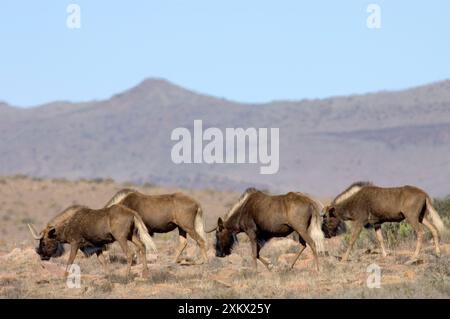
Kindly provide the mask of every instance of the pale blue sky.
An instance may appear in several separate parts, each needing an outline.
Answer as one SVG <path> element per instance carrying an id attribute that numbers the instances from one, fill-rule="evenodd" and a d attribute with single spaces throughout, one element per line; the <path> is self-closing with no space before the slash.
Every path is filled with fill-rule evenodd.
<path id="1" fill-rule="evenodd" d="M 330 1 L 199 0 L 130 1 L 54 0 L 27 1 L 19 0 L 2 0 L 0 6 L 0 99 L 14 105 L 25 106 L 36 105 L 55 100 L 81 101 L 106 98 L 135 85 L 146 77 L 161 77 L 196 91 L 243 102 L 262 102 L 278 99 L 293 99 L 314 98 L 391 89 L 399 89 L 450 78 L 450 1 L 443 0 L 413 1 L 402 0 L 368 1 L 354 0 Z M 366 28 L 367 8 L 368 3 L 378 3 L 382 9 L 382 29 L 376 30 Z M 81 6 L 81 30 L 69 30 L 66 26 L 66 6 L 74 2 Z"/>

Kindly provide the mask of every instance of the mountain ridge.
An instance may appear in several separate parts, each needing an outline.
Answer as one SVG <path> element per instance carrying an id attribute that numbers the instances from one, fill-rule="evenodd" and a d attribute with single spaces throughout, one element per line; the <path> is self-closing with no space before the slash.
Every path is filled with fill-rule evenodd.
<path id="1" fill-rule="evenodd" d="M 26 174 L 39 177 L 94 178 L 113 178 L 117 180 L 185 187 L 241 190 L 250 185 L 279 192 L 291 190 L 305 191 L 329 197 L 356 180 L 369 179 L 381 185 L 416 184 L 437 195 L 450 194 L 450 81 L 446 80 L 404 90 L 296 101 L 280 101 L 265 103 L 240 103 L 195 92 L 162 79 L 148 78 L 137 85 L 105 99 L 79 103 L 65 102 L 52 102 L 26 109 L 0 104 L 0 175 Z M 172 130 L 181 126 L 191 130 L 195 119 L 202 119 L 204 127 L 280 128 L 280 170 L 276 175 L 259 175 L 259 164 L 176 165 L 170 159 L 171 149 L 175 142 L 170 139 Z"/>
<path id="2" fill-rule="evenodd" d="M 273 104 L 299 104 L 317 102 L 338 99 L 349 99 L 372 96 L 373 95 L 387 95 L 426 89 L 446 86 L 446 89 L 450 90 L 450 79 L 444 79 L 421 85 L 415 85 L 408 88 L 404 88 L 388 90 L 370 91 L 362 93 L 356 93 L 345 95 L 333 95 L 321 98 L 284 99 L 276 99 L 265 102 L 244 102 L 217 96 L 192 89 L 189 89 L 161 77 L 147 77 L 136 84 L 120 92 L 113 94 L 106 98 L 100 99 L 94 99 L 76 102 L 68 100 L 58 100 L 46 102 L 41 104 L 24 107 L 16 106 L 6 101 L 0 100 L 0 107 L 4 106 L 16 109 L 21 109 L 30 110 L 48 106 L 54 104 L 81 104 L 100 103 L 105 102 L 117 97 L 127 94 L 136 90 L 140 90 L 160 88 L 175 90 L 173 89 L 196 95 L 225 101 L 229 103 L 253 106 L 263 106 Z M 449 96 L 450 99 L 450 91 Z"/>

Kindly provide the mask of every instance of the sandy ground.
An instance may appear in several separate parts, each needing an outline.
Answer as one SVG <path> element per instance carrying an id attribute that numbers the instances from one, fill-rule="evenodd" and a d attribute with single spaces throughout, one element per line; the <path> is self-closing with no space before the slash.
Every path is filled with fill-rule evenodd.
<path id="1" fill-rule="evenodd" d="M 176 232 L 156 235 L 155 242 L 159 250 L 159 258 L 149 261 L 150 275 L 146 278 L 139 277 L 143 266 L 138 264 L 132 267 L 132 278 L 125 278 L 125 258 L 117 246 L 113 245 L 111 253 L 111 276 L 107 276 L 95 257 L 86 258 L 79 254 L 75 262 L 81 268 L 80 288 L 69 288 L 63 276 L 67 255 L 44 262 L 40 260 L 34 250 L 35 243 L 31 238 L 25 224 L 32 221 L 39 230 L 52 217 L 66 207 L 75 203 L 87 205 L 94 208 L 102 206 L 118 190 L 132 185 L 117 184 L 111 181 L 86 181 L 70 182 L 62 180 L 43 180 L 17 177 L 0 179 L 0 297 L 5 298 L 321 298 L 406 298 L 411 297 L 450 298 L 450 245 L 446 239 L 443 243 L 443 256 L 437 259 L 433 254 L 432 243 L 427 239 L 420 262 L 415 265 L 405 265 L 415 243 L 403 243 L 396 247 L 390 247 L 390 256 L 382 258 L 375 244 L 356 247 L 349 262 L 344 264 L 337 258 L 346 247 L 342 237 L 326 241 L 330 256 L 320 258 L 321 268 L 319 274 L 315 271 L 311 253 L 308 248 L 291 271 L 288 266 L 300 246 L 290 238 L 271 240 L 262 251 L 262 255 L 270 259 L 276 267 L 270 272 L 261 264 L 256 272 L 251 267 L 250 247 L 246 235 L 239 235 L 239 243 L 231 256 L 224 258 L 214 257 L 213 236 L 209 236 L 209 263 L 201 265 L 192 264 L 199 256 L 199 251 L 191 239 L 185 253 L 186 265 L 174 264 L 173 259 L 178 237 Z M 240 194 L 207 190 L 185 191 L 203 204 L 207 229 L 236 201 Z M 368 267 L 374 264 L 380 267 L 381 275 L 380 288 L 367 288 Z M 180 190 L 148 186 L 139 189 L 145 193 L 152 194 L 166 193 Z"/>

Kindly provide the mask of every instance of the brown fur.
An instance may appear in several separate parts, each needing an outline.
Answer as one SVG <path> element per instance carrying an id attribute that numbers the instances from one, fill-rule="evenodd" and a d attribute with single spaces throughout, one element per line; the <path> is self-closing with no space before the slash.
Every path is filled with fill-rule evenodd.
<path id="1" fill-rule="evenodd" d="M 203 220 L 201 207 L 199 203 L 190 197 L 181 193 L 168 194 L 162 195 L 145 195 L 135 190 L 125 189 L 116 194 L 107 205 L 111 203 L 116 202 L 129 208 L 139 213 L 143 220 L 150 234 L 159 233 L 167 233 L 177 228 L 179 232 L 180 242 L 175 258 L 175 262 L 181 262 L 180 257 L 187 244 L 187 234 L 189 234 L 197 243 L 201 249 L 203 257 L 203 261 L 207 262 L 206 243 L 206 235 L 203 229 Z M 196 227 L 196 222 L 200 224 L 200 227 Z"/>
<path id="2" fill-rule="evenodd" d="M 239 200 L 241 204 L 232 208 L 224 221 L 219 217 L 216 233 L 216 256 L 223 257 L 230 254 L 236 239 L 236 234 L 244 232 L 248 235 L 252 249 L 252 253 L 255 269 L 256 267 L 258 258 L 265 266 L 269 268 L 269 262 L 260 256 L 260 250 L 264 246 L 265 242 L 274 237 L 283 237 L 287 236 L 294 231 L 298 233 L 299 237 L 299 241 L 302 247 L 291 266 L 292 268 L 307 244 L 312 248 L 318 270 L 318 259 L 316 249 L 316 244 L 311 235 L 314 230 L 319 232 L 319 235 L 323 235 L 321 231 L 321 224 L 320 209 L 319 205 L 310 198 L 302 194 L 290 192 L 289 194 L 272 196 L 264 193 L 255 189 L 248 189 Z"/>
<path id="3" fill-rule="evenodd" d="M 140 239 L 137 222 L 143 224 L 142 220 L 137 213 L 121 205 L 114 205 L 110 207 L 96 210 L 81 206 L 74 206 L 67 209 L 49 222 L 47 226 L 41 233 L 41 237 L 37 251 L 43 260 L 47 260 L 55 256 L 58 247 L 64 244 L 70 244 L 71 248 L 66 270 L 74 262 L 78 249 L 82 250 L 87 255 L 91 252 L 95 252 L 104 266 L 106 266 L 102 253 L 106 245 L 117 241 L 126 255 L 128 260 L 127 276 L 130 272 L 132 255 L 128 248 L 127 241 L 132 241 L 136 246 L 138 250 L 141 254 L 143 266 L 143 277 L 148 274 L 145 252 L 145 245 Z"/>
<path id="4" fill-rule="evenodd" d="M 435 244 L 436 254 L 440 255 L 438 230 L 442 224 L 439 217 L 432 206 L 430 197 L 422 190 L 413 186 L 408 186 L 388 188 L 377 187 L 369 183 L 363 183 L 359 182 L 350 186 L 346 191 L 351 191 L 353 186 L 360 187 L 359 190 L 349 197 L 341 201 L 337 200 L 346 192 L 341 193 L 326 209 L 323 226 L 324 231 L 327 237 L 331 237 L 336 235 L 336 230 L 343 221 L 352 221 L 352 236 L 347 250 L 342 259 L 344 261 L 348 259 L 351 250 L 363 227 L 374 227 L 381 246 L 383 255 L 386 256 L 381 229 L 381 225 L 385 222 L 399 222 L 405 219 L 410 224 L 417 234 L 417 242 L 416 249 L 410 261 L 416 260 L 420 252 L 423 235 L 423 229 L 421 224 L 425 225 L 432 233 Z"/>

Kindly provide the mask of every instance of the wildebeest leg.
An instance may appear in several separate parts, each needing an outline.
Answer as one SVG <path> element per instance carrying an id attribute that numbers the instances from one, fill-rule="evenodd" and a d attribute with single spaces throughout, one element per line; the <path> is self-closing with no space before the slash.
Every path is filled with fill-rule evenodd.
<path id="1" fill-rule="evenodd" d="M 437 256 L 440 257 L 441 254 L 439 242 L 439 235 L 437 230 L 435 226 L 427 220 L 424 218 L 422 222 L 430 231 L 433 237 L 433 239 L 435 247 L 435 251 Z"/>
<path id="2" fill-rule="evenodd" d="M 387 256 L 387 253 L 385 249 L 383 236 L 382 232 L 381 225 L 377 225 L 376 224 L 375 229 L 377 240 L 379 241 L 381 248 L 383 258 Z"/>
<path id="3" fill-rule="evenodd" d="M 71 243 L 71 249 L 68 261 L 66 267 L 65 273 L 65 277 L 69 276 L 68 275 L 68 271 L 69 267 L 73 264 L 74 261 L 79 248 L 79 243 Z"/>
<path id="4" fill-rule="evenodd" d="M 407 216 L 407 220 L 415 231 L 416 233 L 417 239 L 416 248 L 413 254 L 410 259 L 407 263 L 411 263 L 417 260 L 418 257 L 422 246 L 422 243 L 424 231 L 418 219 L 419 218 L 410 217 L 409 219 Z"/>
<path id="5" fill-rule="evenodd" d="M 264 258 L 260 256 L 260 253 L 261 247 L 258 243 L 258 241 L 257 234 L 253 231 L 249 230 L 245 232 L 248 236 L 250 240 L 252 250 L 253 264 L 255 270 L 257 270 L 257 260 L 259 259 L 264 265 L 268 270 L 271 270 L 272 266 L 270 262 Z"/>
<path id="6" fill-rule="evenodd" d="M 358 237 L 362 230 L 363 226 L 363 224 L 358 222 L 354 222 L 352 226 L 353 226 L 352 235 L 350 240 L 349 245 L 343 257 L 342 256 L 342 261 L 345 262 L 348 260 L 350 253 Z"/>
<path id="7" fill-rule="evenodd" d="M 117 239 L 117 240 L 127 258 L 127 267 L 126 274 L 127 278 L 128 278 L 131 271 L 131 267 L 132 263 L 133 255 L 129 250 L 128 244 L 126 238 Z"/>
<path id="8" fill-rule="evenodd" d="M 111 245 L 107 244 L 109 245 L 106 245 L 105 249 L 102 253 L 103 256 L 106 262 L 109 264 L 111 263 L 111 259 L 110 255 Z"/>
<path id="9" fill-rule="evenodd" d="M 140 257 L 143 267 L 142 277 L 147 277 L 148 275 L 148 270 L 146 256 L 146 250 L 145 246 L 136 234 L 133 234 L 132 239 L 133 244 L 137 247 L 138 252 L 140 255 Z"/>
<path id="10" fill-rule="evenodd" d="M 205 263 L 208 261 L 206 247 L 206 243 L 204 239 L 194 230 L 195 231 L 188 231 L 188 233 L 196 242 L 200 248 L 200 249 L 202 253 L 202 259 L 203 259 L 201 263 Z"/>
<path id="11" fill-rule="evenodd" d="M 107 258 L 103 252 L 104 251 L 100 251 L 96 253 L 97 257 L 97 258 L 103 267 L 105 272 L 107 276 L 107 278 L 110 274 L 109 268 L 108 265 Z"/>
<path id="12" fill-rule="evenodd" d="M 257 236 L 255 232 L 251 231 L 246 231 L 247 236 L 248 235 L 250 242 L 252 251 L 252 255 L 253 265 L 254 269 L 257 270 L 257 260 L 259 252 L 257 241 Z"/>
<path id="13" fill-rule="evenodd" d="M 318 256 L 316 248 L 315 243 L 309 234 L 306 228 L 307 227 L 299 226 L 295 227 L 294 225 L 294 229 L 299 235 L 299 237 L 303 239 L 306 244 L 310 246 L 311 250 L 312 250 L 315 261 L 316 266 L 316 270 L 319 271 L 319 265 Z M 297 256 L 295 261 L 297 260 L 299 256 Z"/>
<path id="14" fill-rule="evenodd" d="M 291 264 L 290 268 L 292 269 L 302 253 L 306 248 L 306 243 L 303 238 L 300 237 L 300 234 L 298 240 L 301 245 L 301 247 L 299 251 Z"/>
<path id="15" fill-rule="evenodd" d="M 260 257 L 260 252 L 261 248 L 258 244 L 257 250 L 258 249 L 257 255 L 258 253 L 258 258 L 264 265 L 268 270 L 272 270 L 273 268 L 273 266 L 271 262 L 265 258 L 261 256 Z"/>
<path id="16" fill-rule="evenodd" d="M 177 263 L 181 262 L 180 257 L 187 245 L 186 231 L 180 228 L 178 228 L 179 234 L 179 243 L 175 257 L 174 261 Z"/>

